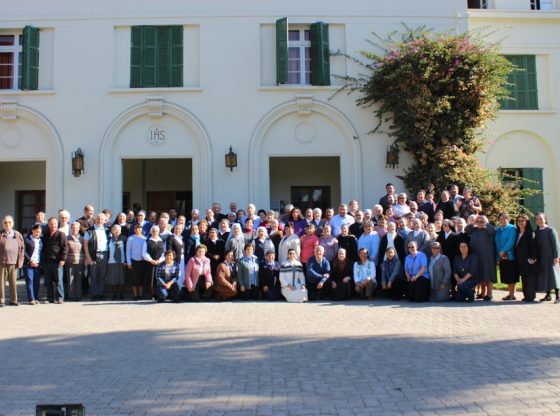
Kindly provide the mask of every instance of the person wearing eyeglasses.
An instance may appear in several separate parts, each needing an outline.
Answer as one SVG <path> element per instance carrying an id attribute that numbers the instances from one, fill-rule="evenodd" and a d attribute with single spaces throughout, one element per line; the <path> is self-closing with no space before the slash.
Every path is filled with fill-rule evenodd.
<path id="1" fill-rule="evenodd" d="M 489 223 L 487 217 L 483 215 L 478 215 L 475 220 L 475 224 L 467 226 L 465 231 L 470 235 L 470 247 L 472 252 L 478 259 L 479 274 L 478 275 L 481 291 L 477 298 L 480 297 L 485 301 L 491 301 L 493 284 L 497 282 L 496 263 L 496 247 L 494 241 L 495 227 Z"/>
<path id="2" fill-rule="evenodd" d="M 533 230 L 530 223 L 529 218 L 526 214 L 521 214 L 516 217 L 517 235 L 515 249 L 515 256 L 517 263 L 517 270 L 521 278 L 523 292 L 524 296 L 522 302 L 534 302 L 536 295 L 536 255 Z"/>
<path id="3" fill-rule="evenodd" d="M 405 260 L 405 273 L 408 283 L 408 294 L 410 302 L 421 302 L 428 301 L 430 296 L 430 279 L 428 271 L 428 264 L 426 255 L 420 251 L 418 251 L 416 242 L 412 241 L 407 244 L 408 254 Z"/>

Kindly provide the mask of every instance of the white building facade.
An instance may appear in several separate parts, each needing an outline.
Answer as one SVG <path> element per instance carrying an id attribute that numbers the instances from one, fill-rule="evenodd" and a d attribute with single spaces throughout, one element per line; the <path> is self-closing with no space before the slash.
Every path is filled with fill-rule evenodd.
<path id="1" fill-rule="evenodd" d="M 356 55 L 361 50 L 370 48 L 371 31 L 382 34 L 423 25 L 438 31 L 461 31 L 487 24 L 513 25 L 505 32 L 504 50 L 507 55 L 535 55 L 538 108 L 500 111 L 498 120 L 490 126 L 488 152 L 481 159 L 489 168 L 542 169 L 545 207 L 553 223 L 560 223 L 556 179 L 559 117 L 556 112 L 559 87 L 552 75 L 560 68 L 558 4 L 551 2 L 551 10 L 531 10 L 529 0 L 472 4 L 464 0 L 369 2 L 361 0 L 336 1 L 177 1 L 99 1 L 87 7 L 69 0 L 50 3 L 36 0 L 12 4 L 0 16 L 0 213 L 13 213 L 21 229 L 30 223 L 36 210 L 44 208 L 50 216 L 63 207 L 79 218 L 85 203 L 117 212 L 137 206 L 155 210 L 205 208 L 217 201 L 225 207 L 233 200 L 241 207 L 250 201 L 260 208 L 280 208 L 287 202 L 325 207 L 355 199 L 368 208 L 380 198 L 388 181 L 403 189 L 397 177 L 411 161 L 403 152 L 397 170 L 386 166 L 386 151 L 392 140 L 385 135 L 367 135 L 376 123 L 371 110 L 356 107 L 355 96 L 333 95 L 342 83 L 336 76 L 353 75 L 361 70 L 343 57 L 328 55 L 331 50 Z M 84 153 L 85 171 L 78 176 L 73 176 L 71 158 L 78 148 Z M 229 170 L 223 161 L 230 148 L 237 154 L 237 167 Z M 524 5 L 526 10 L 498 11 L 501 2 L 507 8 Z"/>

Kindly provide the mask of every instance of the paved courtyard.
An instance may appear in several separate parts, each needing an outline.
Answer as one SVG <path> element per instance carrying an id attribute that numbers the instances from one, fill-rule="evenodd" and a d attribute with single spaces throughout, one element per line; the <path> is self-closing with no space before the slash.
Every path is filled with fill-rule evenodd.
<path id="1" fill-rule="evenodd" d="M 378 300 L 371 302 L 293 304 L 279 303 L 242 303 L 168 304 L 108 302 L 6 307 L 0 309 L 0 352 L 3 364 L 0 374 L 0 415 L 34 415 L 35 405 L 41 403 L 84 403 L 87 415 L 323 415 L 461 415 L 560 415 L 560 305 L 493 302 L 461 306 L 453 304 L 439 305 Z"/>

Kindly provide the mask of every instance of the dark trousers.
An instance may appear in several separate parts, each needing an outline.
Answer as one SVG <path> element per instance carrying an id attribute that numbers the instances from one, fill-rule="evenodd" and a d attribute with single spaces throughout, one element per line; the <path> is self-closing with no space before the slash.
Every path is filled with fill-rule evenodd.
<path id="1" fill-rule="evenodd" d="M 272 301 L 282 300 L 281 290 L 280 287 L 276 286 L 268 286 L 268 289 L 265 293 L 264 289 L 262 292 L 263 296 L 262 295 L 263 300 Z"/>
<path id="2" fill-rule="evenodd" d="M 319 282 L 314 282 L 306 281 L 306 287 L 308 291 L 308 300 L 311 301 L 326 299 L 329 297 L 331 286 L 331 280 L 327 279 L 324 283 L 322 288 L 320 289 L 317 288 Z"/>
<path id="3" fill-rule="evenodd" d="M 175 281 L 168 290 L 159 283 L 156 287 L 156 299 L 159 301 L 165 301 L 166 298 L 175 301 L 179 301 L 179 296 L 180 290 L 178 285 Z"/>
<path id="4" fill-rule="evenodd" d="M 48 261 L 43 265 L 44 269 L 44 276 L 45 284 L 47 291 L 47 299 L 49 302 L 53 302 L 56 300 L 63 300 L 64 296 L 63 277 L 63 267 L 60 267 L 58 262 Z"/>
<path id="5" fill-rule="evenodd" d="M 392 299 L 397 300 L 401 300 L 404 296 L 408 294 L 408 282 L 404 280 L 400 279 L 395 279 L 395 281 L 391 283 L 391 288 L 389 291 L 389 295 Z"/>
<path id="6" fill-rule="evenodd" d="M 528 274 L 521 274 L 521 278 L 524 297 L 524 299 L 529 300 L 534 300 L 536 296 L 536 285 L 537 281 L 536 276 L 533 272 Z"/>
<path id="7" fill-rule="evenodd" d="M 474 301 L 475 297 L 475 288 L 478 282 L 472 278 L 456 286 L 455 300 L 460 301 Z"/>
<path id="8" fill-rule="evenodd" d="M 108 256 L 107 252 L 98 252 L 96 260 L 90 265 L 89 270 L 90 279 L 91 285 L 91 294 L 94 296 L 100 296 L 104 295 L 105 285 L 105 281 L 107 273 L 108 265 Z"/>
<path id="9" fill-rule="evenodd" d="M 252 284 L 250 288 L 245 288 L 245 292 L 239 292 L 239 296 L 244 300 L 260 300 L 261 297 L 260 292 L 260 288 L 257 286 L 253 285 Z"/>
<path id="10" fill-rule="evenodd" d="M 430 280 L 424 277 L 420 277 L 413 281 L 408 281 L 408 296 L 410 301 L 419 302 L 429 301 L 430 291 Z"/>
<path id="11" fill-rule="evenodd" d="M 29 302 L 33 301 L 38 300 L 40 287 L 40 267 L 36 267 L 34 268 L 25 266 L 23 269 L 23 273 L 25 278 L 27 296 Z"/>
<path id="12" fill-rule="evenodd" d="M 332 288 L 332 281 L 331 285 L 330 298 L 333 300 L 347 300 L 351 299 L 353 292 L 353 282 L 351 279 L 347 282 L 343 282 L 342 279 L 336 283 L 336 288 Z"/>
<path id="13" fill-rule="evenodd" d="M 187 292 L 186 287 L 183 295 L 184 300 L 191 302 L 199 302 L 202 300 L 210 300 L 212 292 L 211 289 L 206 289 L 205 285 L 206 281 L 204 276 L 200 276 L 195 287 L 194 287 L 192 292 Z"/>

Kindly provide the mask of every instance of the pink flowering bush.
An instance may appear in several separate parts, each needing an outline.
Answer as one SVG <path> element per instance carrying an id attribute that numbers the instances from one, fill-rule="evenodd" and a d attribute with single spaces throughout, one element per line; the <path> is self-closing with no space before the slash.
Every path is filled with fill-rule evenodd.
<path id="1" fill-rule="evenodd" d="M 433 34 L 425 30 L 407 31 L 398 41 L 393 35 L 386 39 L 381 39 L 382 45 L 372 43 L 381 53 L 362 51 L 361 58 L 347 57 L 361 65 L 366 72 L 355 77 L 340 77 L 347 82 L 342 90 L 359 93 L 358 104 L 363 107 L 372 107 L 379 123 L 372 132 L 383 130 L 403 148 L 412 154 L 415 163 L 401 177 L 410 192 L 415 193 L 430 186 L 440 191 L 454 183 L 462 187 L 469 184 L 482 201 L 485 214 L 493 217 L 500 211 L 516 212 L 520 195 L 515 185 L 508 187 L 502 185 L 497 175 L 481 167 L 476 156 L 483 146 L 481 135 L 489 120 L 494 118 L 501 99 L 507 99 L 507 91 L 504 87 L 508 75 L 512 68 L 510 62 L 498 53 L 498 45 L 485 43 L 483 39 L 468 33 L 458 35 L 442 34 Z"/>

